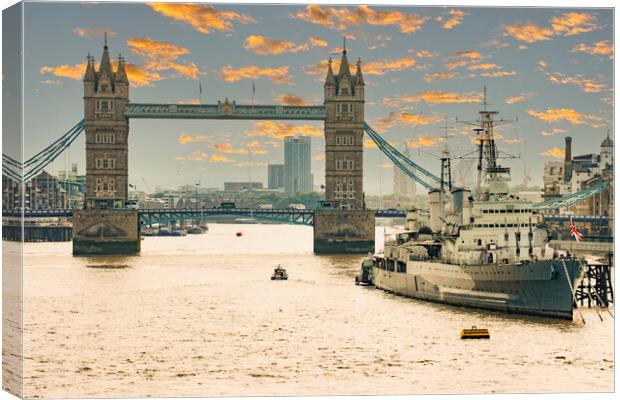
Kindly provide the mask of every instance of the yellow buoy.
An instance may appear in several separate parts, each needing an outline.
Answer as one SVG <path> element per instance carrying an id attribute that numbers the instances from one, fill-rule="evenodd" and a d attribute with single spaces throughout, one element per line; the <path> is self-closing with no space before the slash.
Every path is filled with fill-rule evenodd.
<path id="1" fill-rule="evenodd" d="M 475 326 L 471 326 L 473 327 L 470 329 L 464 329 L 462 330 L 460 335 L 461 339 L 490 339 L 490 334 L 488 329 L 479 329 Z"/>

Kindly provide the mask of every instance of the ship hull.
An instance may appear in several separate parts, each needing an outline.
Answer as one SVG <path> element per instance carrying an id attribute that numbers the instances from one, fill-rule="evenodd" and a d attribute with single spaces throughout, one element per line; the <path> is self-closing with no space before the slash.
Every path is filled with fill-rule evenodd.
<path id="1" fill-rule="evenodd" d="M 534 262 L 518 265 L 502 265 L 460 266 L 435 262 L 421 261 L 411 261 L 407 263 L 406 272 L 396 272 L 388 267 L 377 265 L 373 266 L 372 283 L 378 288 L 401 295 L 418 299 L 466 307 L 499 311 L 508 313 L 523 314 L 570 320 L 573 318 L 573 302 L 575 285 L 581 278 L 584 268 L 579 260 L 550 260 Z"/>

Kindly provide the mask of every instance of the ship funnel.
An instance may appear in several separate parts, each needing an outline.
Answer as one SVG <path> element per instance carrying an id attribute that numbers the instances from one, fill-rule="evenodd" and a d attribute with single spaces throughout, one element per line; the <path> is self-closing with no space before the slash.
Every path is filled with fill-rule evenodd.
<path id="1" fill-rule="evenodd" d="M 430 227 L 433 232 L 440 232 L 442 225 L 442 210 L 440 198 L 442 194 L 438 189 L 431 189 L 429 192 L 430 214 Z"/>

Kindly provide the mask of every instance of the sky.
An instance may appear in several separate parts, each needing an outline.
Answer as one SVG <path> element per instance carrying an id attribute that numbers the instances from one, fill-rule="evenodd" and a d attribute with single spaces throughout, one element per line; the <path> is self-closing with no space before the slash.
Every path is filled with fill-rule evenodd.
<path id="1" fill-rule="evenodd" d="M 122 54 L 128 63 L 131 102 L 186 103 L 199 102 L 199 86 L 203 86 L 202 103 L 214 103 L 227 97 L 240 103 L 252 103 L 252 84 L 256 89 L 253 101 L 257 104 L 322 104 L 327 59 L 331 56 L 338 62 L 345 35 L 349 61 L 361 59 L 366 85 L 366 121 L 399 149 L 409 148 L 412 159 L 438 175 L 440 167 L 439 155 L 447 142 L 454 158 L 474 150 L 472 127 L 459 121 L 476 120 L 485 86 L 489 108 L 500 112 L 499 118 L 517 120 L 496 130 L 499 149 L 521 158 L 501 162 L 513 168 L 513 184 L 520 184 L 527 174 L 531 184 L 541 185 L 544 162 L 563 159 L 564 136 L 573 137 L 573 154 L 596 153 L 609 128 L 613 134 L 613 15 L 610 9 L 411 7 L 300 5 L 214 5 L 143 3 L 24 3 L 24 86 L 26 158 L 39 151 L 72 127 L 83 116 L 82 77 L 88 52 L 100 61 L 104 32 L 108 31 L 110 55 Z M 283 162 L 283 137 L 289 135 L 312 135 L 312 171 L 316 186 L 325 182 L 323 122 L 172 120 L 130 120 L 129 181 L 140 190 L 199 183 L 203 187 L 222 187 L 224 181 L 267 181 L 267 164 Z M 364 155 L 364 185 L 366 194 L 390 194 L 393 188 L 393 165 L 367 138 Z M 77 161 L 80 173 L 84 171 L 84 141 L 82 137 L 49 168 L 53 173 Z M 453 160 L 453 175 L 460 184 L 473 184 L 472 160 Z"/>

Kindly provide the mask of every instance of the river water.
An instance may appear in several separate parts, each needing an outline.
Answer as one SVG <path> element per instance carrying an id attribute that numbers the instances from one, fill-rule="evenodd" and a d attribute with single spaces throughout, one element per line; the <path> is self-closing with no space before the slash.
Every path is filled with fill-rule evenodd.
<path id="1" fill-rule="evenodd" d="M 464 309 L 403 298 L 369 287 L 355 287 L 354 278 L 363 256 L 317 256 L 312 253 L 312 228 L 303 226 L 211 224 L 208 234 L 182 237 L 146 237 L 140 257 L 71 257 L 71 243 L 34 243 L 25 245 L 24 292 L 24 395 L 28 397 L 93 397 L 275 395 L 469 393 L 613 391 L 613 319 L 604 311 L 602 323 L 594 310 L 582 310 L 587 323 L 559 321 Z M 458 338 L 460 330 L 474 325 L 489 328 L 492 340 L 463 341 Z M 290 276 L 289 281 L 271 281 L 269 277 L 276 263 L 284 264 Z M 377 243 L 382 243 L 383 228 L 377 228 Z"/>

